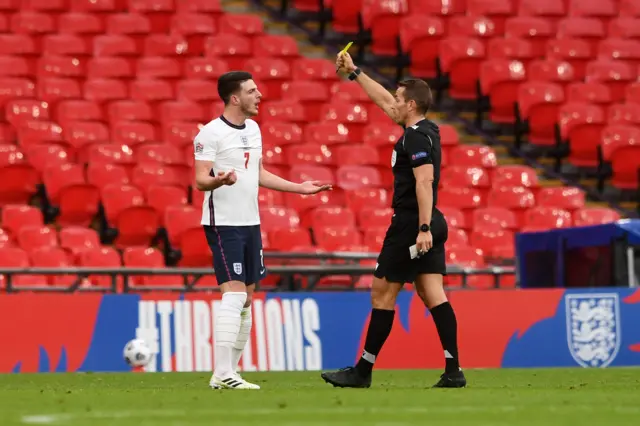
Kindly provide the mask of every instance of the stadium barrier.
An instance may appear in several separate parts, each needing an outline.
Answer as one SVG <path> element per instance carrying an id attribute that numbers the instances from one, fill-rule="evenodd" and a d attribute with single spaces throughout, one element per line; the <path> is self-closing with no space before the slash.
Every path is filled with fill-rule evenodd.
<path id="1" fill-rule="evenodd" d="M 24 293 L 0 294 L 0 341 L 4 343 L 0 356 L 0 372 L 131 371 L 121 356 L 125 343 L 136 336 L 147 341 L 155 354 L 154 360 L 146 366 L 145 371 L 210 371 L 213 363 L 213 331 L 220 300 L 219 292 L 175 292 L 124 294 L 74 293 Z M 576 290 L 553 289 L 537 290 L 470 290 L 449 292 L 449 298 L 458 315 L 461 363 L 465 367 L 572 367 L 640 366 L 640 290 L 627 288 L 596 288 Z M 371 307 L 368 293 L 344 292 L 259 292 L 254 295 L 252 335 L 241 364 L 242 371 L 318 370 L 339 368 L 353 363 L 361 353 Z M 443 368 L 443 356 L 436 330 L 427 310 L 414 291 L 404 291 L 399 295 L 393 330 L 376 364 L 377 368 Z"/>
<path id="2" fill-rule="evenodd" d="M 163 291 L 218 291 L 218 286 L 199 285 L 198 282 L 202 277 L 214 275 L 214 268 L 104 268 L 100 267 L 46 268 L 0 268 L 0 276 L 4 276 L 6 292 L 34 291 L 55 292 L 114 292 Z M 265 287 L 264 290 L 297 290 L 302 288 L 295 285 L 295 277 L 304 276 L 308 283 L 303 289 L 313 290 L 319 279 L 326 276 L 351 275 L 354 279 L 350 289 L 355 289 L 355 282 L 358 277 L 374 274 L 374 265 L 361 265 L 357 262 L 377 259 L 377 254 L 345 252 L 321 253 L 268 252 L 263 255 L 268 261 L 277 259 L 281 264 L 291 260 L 297 263 L 307 260 L 320 264 L 308 265 L 297 264 L 293 265 L 266 265 L 269 275 L 277 275 L 281 277 L 282 285 L 275 287 Z M 471 268 L 449 265 L 446 270 L 448 275 L 461 277 L 461 286 L 466 288 L 468 277 L 474 275 L 492 276 L 494 286 L 499 289 L 502 277 L 515 275 L 515 268 L 510 266 L 502 267 Z M 34 285 L 24 284 L 16 285 L 14 277 L 23 275 L 38 276 L 64 275 L 77 277 L 75 281 L 65 286 Z M 135 285 L 130 277 L 139 276 L 171 277 L 174 281 L 177 274 L 182 276 L 183 283 L 174 282 L 160 285 Z M 90 276 L 110 276 L 110 285 L 84 286 L 85 279 Z M 322 285 L 322 289 L 331 290 L 331 286 Z M 346 289 L 344 285 L 338 288 Z"/>

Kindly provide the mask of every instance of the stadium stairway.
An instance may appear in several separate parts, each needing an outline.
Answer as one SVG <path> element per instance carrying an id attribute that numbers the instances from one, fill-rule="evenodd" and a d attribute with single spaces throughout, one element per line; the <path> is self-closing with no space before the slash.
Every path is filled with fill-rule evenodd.
<path id="1" fill-rule="evenodd" d="M 624 217 L 640 217 L 640 200 L 628 201 L 620 201 L 615 192 L 611 192 L 611 179 L 605 179 L 605 192 L 597 191 L 598 179 L 561 173 L 556 167 L 555 159 L 542 157 L 532 158 L 518 148 L 514 135 L 506 134 L 495 135 L 487 133 L 477 126 L 476 115 L 472 107 L 460 108 L 460 102 L 454 103 L 445 93 L 441 94 L 434 88 L 434 98 L 441 98 L 428 117 L 437 122 L 454 126 L 458 131 L 461 144 L 484 144 L 490 146 L 495 152 L 498 166 L 507 165 L 522 165 L 534 168 L 541 188 L 550 188 L 567 186 L 578 188 L 586 194 L 585 207 L 602 207 L 615 209 Z M 325 36 L 321 36 L 321 27 L 316 17 L 309 18 L 310 14 L 301 13 L 291 7 L 291 1 L 277 0 L 251 0 L 247 2 L 240 0 L 222 1 L 233 11 L 243 11 L 260 15 L 265 20 L 265 29 L 273 33 L 293 35 L 299 43 L 301 55 L 332 58 L 350 38 L 330 31 L 330 22 L 324 30 Z M 366 47 L 362 68 L 374 76 L 388 88 L 392 88 L 398 76 L 393 58 L 376 58 L 372 60 L 370 52 Z M 380 66 L 372 66 L 371 62 L 381 62 Z M 355 45 L 352 50 L 357 50 Z"/>

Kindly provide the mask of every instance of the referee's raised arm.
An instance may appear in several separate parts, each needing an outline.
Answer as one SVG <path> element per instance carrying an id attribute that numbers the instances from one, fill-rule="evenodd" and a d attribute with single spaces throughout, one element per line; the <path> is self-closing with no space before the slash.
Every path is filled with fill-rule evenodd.
<path id="1" fill-rule="evenodd" d="M 348 52 L 338 54 L 336 61 L 336 65 L 338 70 L 348 75 L 349 79 L 358 83 L 364 90 L 371 100 L 383 110 L 394 122 L 398 122 L 395 104 L 395 98 L 391 93 L 380 84 L 371 78 L 355 65 L 352 58 Z"/>

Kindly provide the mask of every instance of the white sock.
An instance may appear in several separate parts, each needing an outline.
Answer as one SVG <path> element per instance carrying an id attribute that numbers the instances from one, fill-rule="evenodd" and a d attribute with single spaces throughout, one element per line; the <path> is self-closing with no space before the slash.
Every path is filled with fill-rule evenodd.
<path id="1" fill-rule="evenodd" d="M 241 320 L 241 313 L 247 297 L 247 294 L 243 292 L 228 292 L 223 294 L 222 300 L 216 320 L 215 329 L 215 360 L 214 375 L 219 378 L 228 378 L 234 373 L 232 362 L 232 350 L 237 339 L 240 328 Z"/>
<path id="2" fill-rule="evenodd" d="M 245 307 L 241 313 L 241 320 L 239 332 L 235 343 L 232 352 L 232 364 L 234 371 L 238 371 L 239 362 L 247 342 L 250 336 L 252 325 L 252 314 L 251 307 Z"/>

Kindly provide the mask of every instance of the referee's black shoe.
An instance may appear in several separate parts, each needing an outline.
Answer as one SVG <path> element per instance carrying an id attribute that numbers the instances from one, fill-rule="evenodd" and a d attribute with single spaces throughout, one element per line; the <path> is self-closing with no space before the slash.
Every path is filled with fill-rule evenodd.
<path id="1" fill-rule="evenodd" d="M 445 373 L 441 375 L 440 380 L 432 387 L 437 388 L 461 388 L 466 387 L 467 382 L 463 373 L 460 369 L 459 371 L 450 373 Z"/>
<path id="2" fill-rule="evenodd" d="M 371 374 L 364 376 L 357 371 L 355 367 L 348 367 L 335 371 L 322 373 L 321 376 L 326 382 L 331 384 L 335 387 L 348 388 L 369 388 L 371 385 L 372 378 Z"/>

